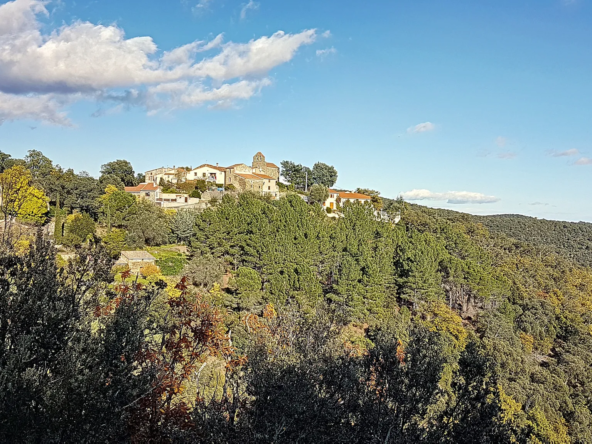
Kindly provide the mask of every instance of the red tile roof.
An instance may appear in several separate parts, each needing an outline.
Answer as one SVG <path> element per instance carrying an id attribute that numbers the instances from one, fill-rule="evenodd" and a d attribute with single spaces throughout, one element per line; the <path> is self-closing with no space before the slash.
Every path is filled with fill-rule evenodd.
<path id="1" fill-rule="evenodd" d="M 132 192 L 153 191 L 157 191 L 161 188 L 160 187 L 152 183 L 141 183 L 137 186 L 133 187 L 125 187 L 125 191 L 128 192 Z"/>
<path id="2" fill-rule="evenodd" d="M 263 180 L 263 178 L 258 176 L 261 176 L 259 175 L 250 174 L 244 173 L 234 173 L 238 176 L 246 179 L 253 180 Z"/>
<path id="3" fill-rule="evenodd" d="M 267 167 L 271 167 L 279 169 L 279 167 L 273 163 L 267 162 L 266 163 Z"/>
<path id="4" fill-rule="evenodd" d="M 372 198 L 371 197 L 360 193 L 340 192 L 338 192 L 339 197 L 343 199 L 352 199 L 365 200 L 369 200 Z"/>

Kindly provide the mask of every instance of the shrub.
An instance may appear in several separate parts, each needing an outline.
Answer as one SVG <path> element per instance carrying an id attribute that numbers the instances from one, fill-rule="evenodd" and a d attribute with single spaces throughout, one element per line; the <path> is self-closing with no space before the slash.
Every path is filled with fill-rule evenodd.
<path id="1" fill-rule="evenodd" d="M 226 191 L 235 191 L 237 190 L 235 185 L 234 184 L 230 184 L 225 187 Z"/>
<path id="2" fill-rule="evenodd" d="M 328 207 L 327 206 L 326 211 L 329 215 L 330 214 L 333 212 L 332 208 Z"/>
<path id="3" fill-rule="evenodd" d="M 66 233 L 62 238 L 62 245 L 63 245 L 67 247 L 74 247 L 82 245 L 83 241 L 80 237 L 77 236 L 72 233 Z"/>
<path id="4" fill-rule="evenodd" d="M 201 198 L 201 193 L 198 189 L 194 189 L 189 195 L 189 197 L 194 198 Z"/>
<path id="5" fill-rule="evenodd" d="M 151 276 L 160 274 L 161 272 L 160 268 L 157 265 L 151 264 L 148 265 L 140 269 L 140 273 L 146 278 L 150 277 Z"/>
<path id="6" fill-rule="evenodd" d="M 80 241 L 77 243 L 83 243 L 91 236 L 95 233 L 96 228 L 96 224 L 89 215 L 85 213 L 83 214 L 78 213 L 68 216 L 66 224 L 66 236 L 70 235 L 79 238 Z"/>
<path id="7" fill-rule="evenodd" d="M 206 191 L 207 191 L 208 185 L 207 187 L 207 182 L 204 180 L 196 180 L 195 183 L 195 188 L 201 192 L 202 193 Z"/>

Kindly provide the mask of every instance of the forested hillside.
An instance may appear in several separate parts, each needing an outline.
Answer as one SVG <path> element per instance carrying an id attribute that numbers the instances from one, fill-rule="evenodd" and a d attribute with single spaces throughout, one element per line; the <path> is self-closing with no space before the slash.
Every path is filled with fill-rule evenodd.
<path id="1" fill-rule="evenodd" d="M 492 232 L 472 217 L 396 202 L 386 205 L 403 216 L 398 225 L 377 220 L 371 205 L 345 204 L 342 218 L 329 218 L 319 205 L 310 205 L 293 193 L 275 202 L 250 193 L 223 197 L 222 202 L 192 215 L 194 227 L 187 235 L 191 258 L 174 288 L 157 273 L 141 279 L 121 270 L 111 273 L 112 258 L 99 237 L 80 247 L 76 258 L 61 266 L 50 243 L 39 236 L 28 250 L 4 245 L 0 255 L 0 438 L 4 442 L 96 442 L 101 441 L 239 443 L 281 442 L 458 443 L 592 443 L 592 271 L 560 255 Z"/>
<path id="2" fill-rule="evenodd" d="M 497 215 L 493 216 L 474 216 L 475 220 L 482 223 L 493 233 L 501 233 L 518 240 L 542 247 L 546 247 L 585 266 L 592 267 L 592 223 L 581 222 L 575 223 L 541 219 L 518 215 Z"/>
<path id="3" fill-rule="evenodd" d="M 515 214 L 480 216 L 443 209 L 431 209 L 432 213 L 445 219 L 452 221 L 481 223 L 492 233 L 506 236 L 539 248 L 547 252 L 553 252 L 563 256 L 583 266 L 592 267 L 592 223 L 584 222 L 569 222 L 541 219 Z M 383 199 L 387 208 L 395 206 L 397 201 L 390 199 Z M 423 206 L 411 204 L 411 207 L 420 210 Z"/>

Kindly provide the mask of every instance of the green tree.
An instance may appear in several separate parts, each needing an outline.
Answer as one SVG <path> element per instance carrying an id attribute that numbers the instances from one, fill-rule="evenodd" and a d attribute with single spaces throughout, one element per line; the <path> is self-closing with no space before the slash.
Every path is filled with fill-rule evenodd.
<path id="1" fill-rule="evenodd" d="M 114 175 L 118 177 L 126 186 L 133 186 L 137 185 L 136 176 L 132 166 L 129 161 L 125 160 L 117 160 L 115 161 L 109 162 L 101 166 L 101 175 Z"/>
<path id="2" fill-rule="evenodd" d="M 296 188 L 303 190 L 312 186 L 313 182 L 313 175 L 311 170 L 307 167 L 300 164 L 296 164 L 291 161 L 281 161 L 281 176 Z"/>
<path id="3" fill-rule="evenodd" d="M 133 211 L 129 213 L 126 222 L 127 235 L 126 240 L 127 245 L 137 248 L 142 248 L 146 246 L 154 246 L 166 244 L 168 242 L 170 231 L 168 218 L 163 209 L 144 199 L 139 199 L 133 209 Z"/>
<path id="4" fill-rule="evenodd" d="M 357 188 L 355 192 L 363 194 L 371 197 L 371 202 L 374 208 L 378 211 L 382 210 L 383 206 L 383 200 L 378 191 L 369 189 L 361 188 Z"/>
<path id="5" fill-rule="evenodd" d="M 314 203 L 322 205 L 329 197 L 329 192 L 327 187 L 323 185 L 316 183 L 310 188 L 309 201 L 310 203 Z"/>
<path id="6" fill-rule="evenodd" d="M 67 234 L 75 238 L 77 244 L 81 244 L 90 238 L 96 232 L 96 226 L 94 220 L 86 213 L 77 213 L 68 217 L 65 229 Z"/>
<path id="7" fill-rule="evenodd" d="M 313 165 L 312 172 L 312 179 L 313 183 L 322 185 L 330 189 L 337 181 L 338 174 L 336 169 L 332 166 L 326 164 L 324 163 L 318 162 Z"/>
<path id="8" fill-rule="evenodd" d="M 216 282 L 220 282 L 224 273 L 224 265 L 222 260 L 206 255 L 196 255 L 186 265 L 183 270 L 182 274 L 187 277 L 190 283 L 195 286 L 202 289 L 207 290 L 211 289 Z"/>
<path id="9" fill-rule="evenodd" d="M 121 179 L 117 175 L 111 174 L 102 174 L 99 179 L 99 186 L 101 190 L 106 190 L 107 186 L 111 185 L 118 189 L 118 190 L 123 191 L 125 186 Z"/>
<path id="10" fill-rule="evenodd" d="M 113 226 L 120 227 L 125 226 L 129 218 L 135 209 L 136 204 L 137 202 L 135 197 L 127 192 L 118 190 L 114 185 L 108 185 L 104 194 L 99 199 L 101 206 L 100 210 L 102 217 L 108 228 L 109 232 Z"/>
<path id="11" fill-rule="evenodd" d="M 186 209 L 181 209 L 176 212 L 171 221 L 171 232 L 176 242 L 188 243 L 193 235 L 195 223 L 198 214 L 196 210 Z"/>

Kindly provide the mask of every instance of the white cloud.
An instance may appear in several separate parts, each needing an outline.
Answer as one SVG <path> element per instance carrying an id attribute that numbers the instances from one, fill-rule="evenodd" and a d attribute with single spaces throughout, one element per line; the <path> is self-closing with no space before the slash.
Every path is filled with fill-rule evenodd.
<path id="1" fill-rule="evenodd" d="M 401 195 L 404 199 L 414 201 L 422 200 L 445 201 L 450 204 L 482 204 L 498 202 L 500 199 L 493 196 L 488 196 L 480 193 L 461 191 L 454 191 L 441 193 L 433 192 L 423 189 L 415 189 L 407 192 L 401 193 Z"/>
<path id="2" fill-rule="evenodd" d="M 324 38 L 330 38 L 332 35 L 330 30 L 327 30 L 325 31 L 320 35 Z"/>
<path id="3" fill-rule="evenodd" d="M 5 122 L 26 119 L 39 120 L 56 125 L 71 126 L 70 122 L 67 118 L 65 112 L 59 110 L 64 103 L 65 99 L 50 94 L 33 96 L 27 95 L 23 96 L 7 94 L 0 92 L 0 125 Z"/>
<path id="4" fill-rule="evenodd" d="M 506 138 L 502 136 L 498 136 L 496 139 L 496 145 L 501 148 L 505 147 L 507 143 L 507 139 Z"/>
<path id="5" fill-rule="evenodd" d="M 516 157 L 517 156 L 516 153 L 510 152 L 508 152 L 498 153 L 497 157 L 501 159 L 512 159 Z"/>
<path id="6" fill-rule="evenodd" d="M 12 120 L 24 116 L 57 124 L 67 121 L 60 109 L 67 102 L 79 100 L 109 100 L 133 106 L 144 106 L 153 112 L 154 103 L 161 103 L 163 108 L 170 109 L 176 104 L 204 103 L 194 97 L 208 98 L 218 104 L 220 93 L 225 96 L 222 100 L 247 99 L 269 83 L 266 77 L 270 70 L 291 60 L 301 46 L 313 43 L 318 35 L 313 28 L 296 34 L 287 34 L 281 31 L 244 43 L 224 42 L 222 33 L 209 42 L 197 41 L 161 53 L 151 37 L 126 38 L 123 30 L 115 25 L 106 26 L 83 22 L 65 25 L 48 34 L 42 33 L 42 25 L 37 19 L 38 15 L 47 13 L 45 0 L 15 0 L 0 6 L 0 94 L 0 108 L 6 110 L 8 101 L 20 103 L 21 111 L 3 119 Z M 154 87 L 176 83 L 186 86 L 187 99 L 181 100 L 182 91 L 170 96 L 170 102 L 165 104 L 164 95 L 159 93 L 159 100 L 151 102 Z M 218 49 L 218 53 L 196 61 L 198 53 Z M 22 110 L 28 103 L 31 107 L 29 113 Z M 201 5 L 207 6 L 208 1 L 201 1 Z M 51 118 L 50 108 L 56 111 Z"/>
<path id="7" fill-rule="evenodd" d="M 546 203 L 537 201 L 538 202 L 533 202 L 528 205 L 535 206 L 547 206 L 550 204 Z"/>
<path id="8" fill-rule="evenodd" d="M 249 10 L 256 10 L 259 8 L 260 4 L 252 0 L 248 0 L 250 1 L 242 7 L 240 14 L 240 19 L 243 20 L 245 19 Z"/>
<path id="9" fill-rule="evenodd" d="M 582 157 L 575 162 L 575 165 L 592 165 L 592 158 Z"/>
<path id="10" fill-rule="evenodd" d="M 207 11 L 209 6 L 212 1 L 213 0 L 199 0 L 198 2 L 192 9 L 194 13 L 199 15 L 202 14 L 206 11 Z"/>
<path id="11" fill-rule="evenodd" d="M 416 133 L 429 132 L 435 130 L 435 125 L 430 122 L 424 122 L 426 123 L 421 123 L 412 127 L 408 128 L 407 131 L 409 133 Z"/>
<path id="12" fill-rule="evenodd" d="M 568 157 L 575 156 L 579 155 L 579 151 L 576 149 L 570 149 L 565 151 L 559 152 L 553 152 L 550 154 L 554 157 Z"/>
<path id="13" fill-rule="evenodd" d="M 324 58 L 328 56 L 329 55 L 337 53 L 337 50 L 333 47 L 332 47 L 324 49 L 316 50 L 316 55 L 319 57 Z"/>

